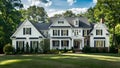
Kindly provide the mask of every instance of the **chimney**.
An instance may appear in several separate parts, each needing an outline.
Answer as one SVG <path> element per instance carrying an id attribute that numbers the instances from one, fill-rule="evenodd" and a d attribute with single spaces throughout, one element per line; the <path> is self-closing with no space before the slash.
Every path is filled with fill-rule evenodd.
<path id="1" fill-rule="evenodd" d="M 104 23 L 104 18 L 101 18 L 100 21 L 100 23 Z"/>

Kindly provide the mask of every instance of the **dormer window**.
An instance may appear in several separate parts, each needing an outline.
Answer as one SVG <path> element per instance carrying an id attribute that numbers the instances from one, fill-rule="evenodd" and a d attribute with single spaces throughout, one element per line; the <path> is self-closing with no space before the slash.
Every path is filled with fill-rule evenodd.
<path id="1" fill-rule="evenodd" d="M 65 22 L 63 21 L 58 21 L 58 24 L 63 24 Z"/>
<path id="2" fill-rule="evenodd" d="M 79 20 L 75 20 L 74 23 L 75 27 L 78 27 L 79 25 Z"/>
<path id="3" fill-rule="evenodd" d="M 76 20 L 75 25 L 78 25 L 80 23 L 77 21 Z"/>
<path id="4" fill-rule="evenodd" d="M 31 35 L 31 28 L 23 28 L 23 35 Z"/>

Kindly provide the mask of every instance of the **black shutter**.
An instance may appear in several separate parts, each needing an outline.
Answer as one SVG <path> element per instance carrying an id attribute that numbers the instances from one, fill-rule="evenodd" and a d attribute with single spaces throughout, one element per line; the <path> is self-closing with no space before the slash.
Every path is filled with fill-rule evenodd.
<path id="1" fill-rule="evenodd" d="M 67 37 L 68 35 L 68 29 L 67 31 Z"/>
<path id="2" fill-rule="evenodd" d="M 105 40 L 104 42 L 104 48 L 105 46 Z"/>
<path id="3" fill-rule="evenodd" d="M 63 30 L 61 30 L 61 34 L 63 37 Z"/>
<path id="4" fill-rule="evenodd" d="M 63 41 L 61 41 L 61 46 L 63 46 Z"/>
<path id="5" fill-rule="evenodd" d="M 84 29 L 83 31 L 83 37 L 84 35 Z"/>
<path id="6" fill-rule="evenodd" d="M 23 35 L 25 35 L 25 28 L 23 28 Z"/>
<path id="7" fill-rule="evenodd" d="M 30 29 L 30 36 L 31 34 L 31 27 Z"/>
<path id="8" fill-rule="evenodd" d="M 32 41 L 30 41 L 30 52 L 32 52 L 33 51 L 32 46 Z"/>
<path id="9" fill-rule="evenodd" d="M 94 41 L 94 47 L 96 47 L 96 41 Z"/>
<path id="10" fill-rule="evenodd" d="M 39 44 L 37 40 L 37 51 L 38 49 L 38 44 Z"/>
<path id="11" fill-rule="evenodd" d="M 24 53 L 24 40 L 23 42 L 23 49 L 22 47 Z"/>
<path id="12" fill-rule="evenodd" d="M 87 30 L 87 36 L 89 34 L 89 30 Z"/>
<path id="13" fill-rule="evenodd" d="M 58 37 L 60 34 L 60 30 L 58 30 Z"/>
<path id="14" fill-rule="evenodd" d="M 102 34 L 102 29 L 101 31 L 101 36 Z"/>
<path id="15" fill-rule="evenodd" d="M 18 51 L 18 41 L 16 41 L 16 51 Z"/>
<path id="16" fill-rule="evenodd" d="M 67 46 L 69 46 L 69 41 L 67 41 Z"/>
<path id="17" fill-rule="evenodd" d="M 97 34 L 97 29 L 96 31 L 96 36 Z"/>
<path id="18" fill-rule="evenodd" d="M 54 29 L 53 31 L 53 37 L 54 35 Z"/>

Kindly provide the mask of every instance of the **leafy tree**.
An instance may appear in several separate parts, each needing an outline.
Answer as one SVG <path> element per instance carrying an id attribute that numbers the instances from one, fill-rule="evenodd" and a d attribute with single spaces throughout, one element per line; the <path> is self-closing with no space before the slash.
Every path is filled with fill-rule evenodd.
<path id="1" fill-rule="evenodd" d="M 112 45 L 116 45 L 115 31 L 115 27 L 119 22 L 120 24 L 120 11 L 119 13 L 120 9 L 120 0 L 98 0 L 98 1 L 95 7 L 94 14 L 97 20 L 101 19 L 99 18 L 104 18 L 106 22 L 106 23 L 109 27 L 110 28 L 112 29 L 112 35 L 113 33 L 112 40 L 113 38 L 112 42 L 113 40 Z"/>
<path id="2" fill-rule="evenodd" d="M 118 24 L 115 28 L 116 32 L 115 30 L 116 35 L 115 33 L 116 37 L 116 43 L 118 48 L 120 48 L 120 24 Z"/>
<path id="3" fill-rule="evenodd" d="M 56 14 L 52 17 L 61 17 L 63 15 L 61 14 Z"/>
<path id="4" fill-rule="evenodd" d="M 35 6 L 31 6 L 26 10 L 25 14 L 25 18 L 26 16 L 30 21 L 37 22 L 41 21 L 46 22 L 47 21 L 47 17 L 48 17 L 46 12 L 44 8 L 42 7 Z"/>
<path id="5" fill-rule="evenodd" d="M 87 12 L 86 11 L 83 15 L 89 19 L 87 20 L 91 23 L 96 23 L 97 21 L 96 22 L 96 17 L 94 16 L 94 12 L 95 8 L 93 7 L 92 9 L 92 7 L 88 9 Z"/>
<path id="6" fill-rule="evenodd" d="M 64 13 L 63 12 L 64 17 L 75 17 L 76 16 L 72 11 L 68 10 Z"/>
<path id="7" fill-rule="evenodd" d="M 10 37 L 15 29 L 17 25 L 20 21 L 19 19 L 21 18 L 21 13 L 17 10 L 14 8 L 19 7 L 21 8 L 22 5 L 20 1 L 19 3 L 20 0 L 0 0 L 0 36 L 1 34 L 0 39 L 0 52 L 2 52 L 3 48 L 3 47 L 6 43 L 10 43 L 11 39 L 10 41 Z M 15 3 L 19 4 L 21 5 L 16 5 Z"/>

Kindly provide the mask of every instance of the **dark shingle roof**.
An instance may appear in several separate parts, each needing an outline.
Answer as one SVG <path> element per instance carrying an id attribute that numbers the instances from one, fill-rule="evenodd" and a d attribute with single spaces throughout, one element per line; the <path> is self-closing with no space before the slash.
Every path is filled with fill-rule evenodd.
<path id="1" fill-rule="evenodd" d="M 89 23 L 87 18 L 85 17 L 64 17 L 73 28 L 91 28 L 91 24 Z M 50 19 L 53 24 L 55 21 L 61 19 L 59 17 L 55 18 L 56 17 L 53 17 Z M 78 19 L 79 21 L 79 27 L 75 27 L 74 24 L 74 20 L 75 20 Z"/>
<path id="2" fill-rule="evenodd" d="M 48 30 L 51 23 L 33 23 L 34 26 L 39 30 Z"/>

